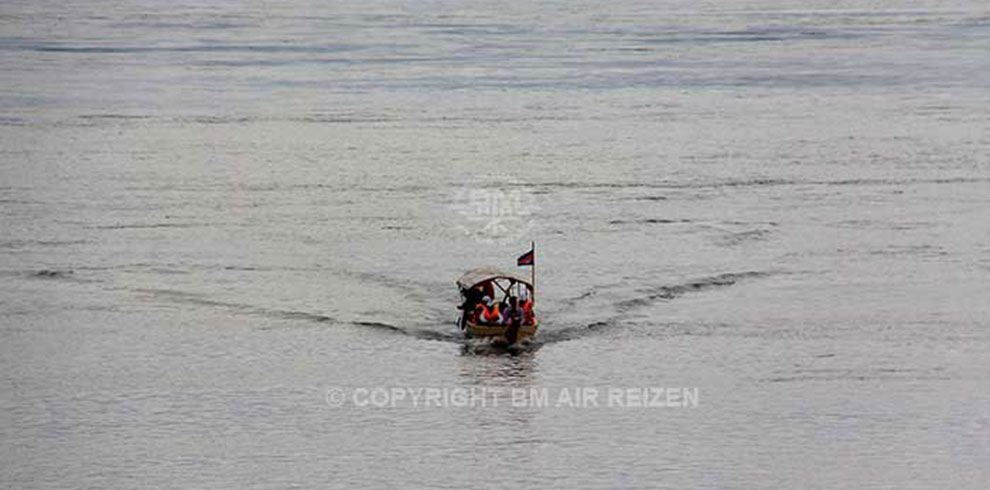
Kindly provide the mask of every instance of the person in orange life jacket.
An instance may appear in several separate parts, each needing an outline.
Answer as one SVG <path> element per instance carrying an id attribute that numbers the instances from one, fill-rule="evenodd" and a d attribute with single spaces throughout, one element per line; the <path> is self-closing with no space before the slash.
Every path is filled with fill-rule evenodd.
<path id="1" fill-rule="evenodd" d="M 499 324 L 503 320 L 498 305 L 490 297 L 486 296 L 483 300 L 487 305 L 484 311 L 482 318 L 483 323 L 490 324 Z"/>
<path id="2" fill-rule="evenodd" d="M 475 324 L 480 323 L 483 319 L 486 313 L 486 309 L 485 305 L 479 302 L 475 305 L 473 310 L 471 313 L 470 321 Z"/>
<path id="3" fill-rule="evenodd" d="M 490 310 L 489 306 L 492 300 L 488 295 L 482 297 L 479 303 L 480 308 L 478 318 L 477 316 L 478 323 L 486 323 L 489 315 Z"/>
<path id="4" fill-rule="evenodd" d="M 529 297 L 528 293 L 524 290 L 521 296 L 520 307 L 522 311 L 523 317 L 523 324 L 529 325 L 533 324 L 534 320 L 533 311 L 533 302 Z"/>

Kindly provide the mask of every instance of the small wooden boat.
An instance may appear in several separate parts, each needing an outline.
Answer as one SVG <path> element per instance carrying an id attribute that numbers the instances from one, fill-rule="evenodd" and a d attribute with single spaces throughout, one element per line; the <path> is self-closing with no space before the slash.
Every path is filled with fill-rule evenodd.
<path id="1" fill-rule="evenodd" d="M 459 308 L 463 310 L 459 324 L 468 337 L 483 338 L 505 342 L 510 345 L 516 344 L 530 338 L 536 334 L 539 324 L 532 306 L 534 287 L 532 282 L 516 274 L 492 268 L 480 268 L 467 271 L 457 282 L 463 301 Z M 510 297 L 519 298 L 528 298 L 530 302 L 528 318 L 524 317 L 522 321 L 485 322 L 474 313 L 476 306 L 483 302 L 483 298 L 488 298 L 495 303 L 507 302 Z"/>

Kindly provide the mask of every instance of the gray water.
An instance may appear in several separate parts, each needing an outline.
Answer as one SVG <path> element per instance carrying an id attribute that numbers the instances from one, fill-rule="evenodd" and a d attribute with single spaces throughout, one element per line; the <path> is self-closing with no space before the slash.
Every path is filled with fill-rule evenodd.
<path id="1" fill-rule="evenodd" d="M 848 1 L 488 2 L 197 2 L 21 1 L 0 4 L 0 487 L 15 488 L 986 488 L 990 479 L 990 301 L 990 8 L 982 1 Z M 543 323 L 536 342 L 517 352 L 467 341 L 455 327 L 458 275 L 483 264 L 511 269 L 532 240 L 537 242 L 537 311 Z M 660 387 L 696 389 L 698 402 L 677 408 L 531 405 L 360 406 L 352 395 L 374 387 L 517 390 Z M 478 195 L 498 197 L 496 209 L 475 206 Z M 333 389 L 353 397 L 333 407 Z"/>

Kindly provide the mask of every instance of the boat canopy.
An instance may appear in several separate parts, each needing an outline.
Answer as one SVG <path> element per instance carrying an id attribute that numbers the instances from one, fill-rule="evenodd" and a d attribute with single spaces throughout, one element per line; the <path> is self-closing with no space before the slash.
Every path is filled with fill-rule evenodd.
<path id="1" fill-rule="evenodd" d="M 457 280 L 457 284 L 461 290 L 467 290 L 482 283 L 496 279 L 505 278 L 525 285 L 532 289 L 532 285 L 530 281 L 516 274 L 489 267 L 469 270 Z"/>

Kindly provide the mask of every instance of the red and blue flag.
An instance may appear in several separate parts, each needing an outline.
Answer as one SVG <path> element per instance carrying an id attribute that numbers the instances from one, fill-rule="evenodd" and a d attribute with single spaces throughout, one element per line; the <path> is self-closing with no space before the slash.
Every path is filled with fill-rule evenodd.
<path id="1" fill-rule="evenodd" d="M 535 257 L 534 249 L 532 249 L 520 256 L 517 260 L 517 266 L 530 266 L 534 265 L 534 261 Z"/>

